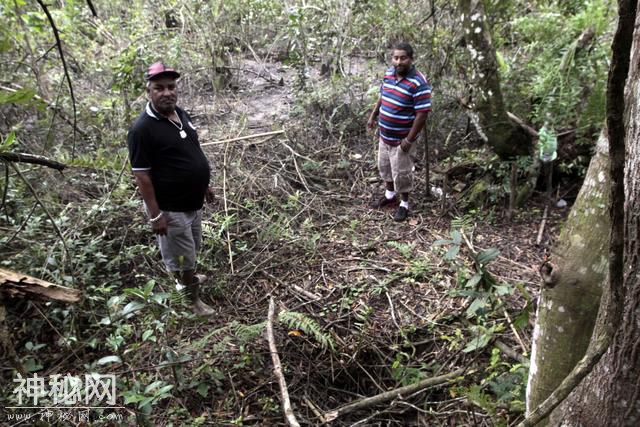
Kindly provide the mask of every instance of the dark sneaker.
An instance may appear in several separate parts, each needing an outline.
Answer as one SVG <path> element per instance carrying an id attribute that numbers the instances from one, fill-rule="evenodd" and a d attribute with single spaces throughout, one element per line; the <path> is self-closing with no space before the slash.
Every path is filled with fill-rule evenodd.
<path id="1" fill-rule="evenodd" d="M 394 216 L 394 221 L 403 221 L 407 219 L 408 215 L 408 209 L 402 206 L 399 206 Z"/>
<path id="2" fill-rule="evenodd" d="M 396 203 L 397 200 L 395 196 L 391 199 L 386 198 L 386 196 L 384 195 L 378 199 L 371 200 L 370 207 L 374 209 L 379 209 L 385 206 L 387 206 Z"/>

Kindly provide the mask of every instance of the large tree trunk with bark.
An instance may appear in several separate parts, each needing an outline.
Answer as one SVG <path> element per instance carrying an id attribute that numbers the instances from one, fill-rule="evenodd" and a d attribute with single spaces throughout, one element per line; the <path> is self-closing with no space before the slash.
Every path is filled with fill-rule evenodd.
<path id="1" fill-rule="evenodd" d="M 622 323 L 616 332 L 612 345 L 592 372 L 562 405 L 557 408 L 550 418 L 554 424 L 573 426 L 607 425 L 628 426 L 640 426 L 640 279 L 640 162 L 640 29 L 640 19 L 636 18 L 635 32 L 625 96 L 626 105 L 625 122 L 626 133 L 625 137 L 626 149 L 625 174 L 624 263 L 624 298 Z"/>
<path id="2" fill-rule="evenodd" d="M 613 220 L 611 255 L 610 261 L 613 267 L 621 265 L 622 271 L 610 267 L 611 284 L 606 287 L 602 300 L 604 307 L 621 297 L 623 303 L 611 306 L 612 311 L 619 307 L 622 315 L 620 323 L 617 316 L 600 315 L 595 326 L 594 340 L 613 325 L 620 324 L 614 331 L 612 344 L 594 368 L 566 400 L 551 413 L 549 420 L 550 425 L 577 426 L 640 426 L 640 296 L 640 198 L 640 22 L 636 15 L 637 1 L 620 2 L 620 21 L 626 21 L 627 29 L 632 27 L 628 21 L 636 17 L 630 66 L 625 95 L 626 112 L 624 118 L 625 125 L 624 138 L 626 146 L 626 159 L 624 165 L 624 221 Z M 615 257 L 619 236 L 615 226 L 621 222 L 624 227 L 624 251 L 623 264 Z M 620 155 L 616 153 L 611 159 L 614 172 Z M 621 294 L 617 293 L 619 282 L 614 278 L 623 276 Z M 623 105 L 613 99 L 608 99 L 608 105 Z M 615 190 L 616 173 L 612 172 L 612 186 Z M 614 58 L 618 52 L 614 41 Z M 611 117 L 608 110 L 608 124 Z M 612 201 L 618 200 L 617 194 Z M 528 405 L 528 411 L 534 408 Z M 611 135 L 612 148 L 614 139 Z M 614 208 L 611 213 L 617 214 Z"/>
<path id="3" fill-rule="evenodd" d="M 609 211 L 609 163 L 607 138 L 603 131 L 599 139 L 596 152 L 592 159 L 582 187 L 549 260 L 542 266 L 543 286 L 539 300 L 536 325 L 534 330 L 530 370 L 527 391 L 527 407 L 529 411 L 534 409 L 550 395 L 584 355 L 588 346 L 595 323 L 603 285 L 607 271 L 610 228 Z"/>
<path id="4" fill-rule="evenodd" d="M 517 156 L 531 154 L 533 146 L 533 139 L 523 128 L 509 119 L 502 95 L 497 58 L 489 30 L 486 24 L 483 4 L 482 0 L 460 0 L 459 4 L 462 14 L 462 22 L 465 32 L 465 43 L 471 57 L 472 69 L 472 80 L 474 87 L 473 101 L 470 106 L 473 110 L 471 117 L 479 134 L 485 142 L 489 144 L 502 159 L 510 159 Z"/>

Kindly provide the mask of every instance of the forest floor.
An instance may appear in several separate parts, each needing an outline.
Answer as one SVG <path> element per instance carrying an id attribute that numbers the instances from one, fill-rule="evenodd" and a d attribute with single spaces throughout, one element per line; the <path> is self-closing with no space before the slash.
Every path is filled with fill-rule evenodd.
<path id="1" fill-rule="evenodd" d="M 280 393 L 264 331 L 272 298 L 279 313 L 273 332 L 295 414 L 302 425 L 318 425 L 336 416 L 333 425 L 507 425 L 522 419 L 535 300 L 540 286 L 537 269 L 544 261 L 570 208 L 550 207 L 540 243 L 536 243 L 546 202 L 542 194 L 536 193 L 507 220 L 505 188 L 494 189 L 497 198 L 470 209 L 461 195 L 483 171 L 458 154 L 473 144 L 464 115 L 438 93 L 428 127 L 431 176 L 427 186 L 423 144 L 419 147 L 409 220 L 399 223 L 393 221 L 394 208 L 370 209 L 369 202 L 384 191 L 376 167 L 376 137 L 364 129 L 370 101 L 364 97 L 385 65 L 360 60 L 344 66 L 360 87 L 343 87 L 312 70 L 306 84 L 314 86 L 313 96 L 297 99 L 298 70 L 280 63 L 259 61 L 254 58 L 230 63 L 226 90 L 213 90 L 210 76 L 187 75 L 182 78 L 178 104 L 191 114 L 213 169 L 212 183 L 217 199 L 205 207 L 200 271 L 210 277 L 202 296 L 217 312 L 206 320 L 189 314 L 172 278 L 167 276 L 141 210 L 132 221 L 130 212 L 140 205 L 133 181 L 119 178 L 115 185 L 96 169 L 70 168 L 60 199 L 62 208 L 78 214 L 68 226 L 68 238 L 86 298 L 72 313 L 65 308 L 46 307 L 45 313 L 73 332 L 74 342 L 59 333 L 41 311 L 23 302 L 7 309 L 19 353 L 38 361 L 31 366 L 44 375 L 91 369 L 112 372 L 119 376 L 129 424 L 172 425 L 285 425 L 278 397 Z M 353 410 L 344 405 L 444 374 L 448 379 Z M 42 243 L 45 268 L 55 268 L 53 253 L 58 243 Z M 15 257 L 31 242 L 19 236 L 10 254 Z M 276 131 L 281 133 L 233 141 L 227 139 Z M 459 172 L 445 182 L 442 171 L 458 167 Z M 577 185 L 557 193 L 570 201 Z M 115 161 L 117 170 L 126 170 L 125 156 Z M 143 109 L 145 98 L 138 98 L 133 109 Z M 22 327 L 28 319 L 41 328 Z M 34 344 L 46 346 L 34 356 Z M 444 198 L 432 195 L 442 189 Z"/>
<path id="2" fill-rule="evenodd" d="M 418 160 L 416 189 L 408 222 L 393 222 L 394 207 L 375 211 L 367 206 L 372 197 L 378 197 L 383 189 L 375 168 L 376 138 L 363 132 L 354 139 L 323 135 L 323 131 L 308 127 L 294 113 L 294 70 L 283 65 L 245 61 L 231 80 L 236 89 L 231 96 L 197 90 L 193 82 L 185 82 L 181 104 L 189 109 L 198 125 L 202 143 L 285 128 L 287 134 L 211 145 L 204 149 L 212 163 L 217 201 L 205 210 L 205 237 L 219 237 L 219 246 L 202 259 L 203 271 L 213 277 L 212 288 L 205 289 L 205 298 L 218 312 L 209 320 L 184 323 L 178 339 L 190 344 L 193 338 L 228 334 L 230 324 L 256 325 L 266 320 L 269 298 L 274 298 L 280 311 L 300 313 L 317 324 L 296 327 L 295 322 L 276 329 L 276 339 L 296 413 L 306 425 L 320 424 L 320 416 L 347 403 L 431 376 L 445 374 L 463 368 L 468 393 L 478 369 L 487 376 L 491 344 L 501 348 L 507 369 L 493 371 L 497 386 L 510 384 L 515 402 L 523 395 L 522 372 L 526 371 L 533 317 L 531 301 L 537 297 L 540 282 L 537 273 L 569 208 L 551 208 L 540 245 L 536 243 L 545 203 L 542 195 L 536 195 L 508 221 L 505 209 L 494 207 L 484 212 L 465 212 L 457 206 L 455 193 L 445 200 L 425 196 L 424 169 Z M 268 404 L 278 393 L 265 339 L 247 343 L 253 356 L 238 369 L 238 358 L 248 351 L 231 338 L 224 353 L 213 349 L 205 354 L 221 366 L 236 361 L 228 376 L 219 380 L 218 393 L 233 391 L 231 410 L 229 399 L 195 400 L 185 403 L 190 411 L 219 421 L 242 412 L 244 423 L 281 424 L 281 414 Z M 509 423 L 518 419 L 522 406 L 500 404 L 499 393 L 492 389 L 496 404 L 493 411 L 484 406 L 480 397 L 469 399 L 451 390 L 444 392 L 436 386 L 412 404 L 395 399 L 344 419 L 345 425 L 410 425 L 490 425 L 501 419 Z M 472 256 L 489 249 L 499 249 L 499 256 L 479 269 Z M 484 290 L 468 283 L 475 273 L 496 280 Z M 478 395 L 491 392 L 485 382 Z M 436 174 L 432 186 L 442 185 Z M 459 230 L 459 242 L 450 232 Z"/>

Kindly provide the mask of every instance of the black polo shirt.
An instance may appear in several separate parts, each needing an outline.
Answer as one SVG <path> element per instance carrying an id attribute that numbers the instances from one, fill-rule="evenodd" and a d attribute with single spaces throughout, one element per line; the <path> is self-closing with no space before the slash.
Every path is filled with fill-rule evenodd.
<path id="1" fill-rule="evenodd" d="M 175 108 L 187 137 L 181 138 L 179 129 L 174 124 L 154 110 L 149 103 L 129 130 L 127 140 L 132 171 L 149 171 L 154 188 L 158 205 L 161 210 L 183 212 L 201 209 L 210 178 L 210 168 L 209 163 L 200 146 L 197 133 L 187 113 L 179 108 Z"/>

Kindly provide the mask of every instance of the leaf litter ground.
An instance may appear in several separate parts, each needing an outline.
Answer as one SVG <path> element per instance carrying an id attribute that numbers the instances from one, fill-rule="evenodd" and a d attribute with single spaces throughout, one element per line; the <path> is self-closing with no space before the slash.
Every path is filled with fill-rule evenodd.
<path id="1" fill-rule="evenodd" d="M 210 391 L 184 403 L 190 413 L 223 424 L 241 416 L 245 424 L 284 424 L 278 405 L 279 394 L 262 329 L 270 297 L 277 301 L 279 311 L 300 313 L 315 323 L 305 331 L 291 324 L 277 323 L 275 336 L 296 415 L 304 424 L 320 424 L 322 415 L 345 404 L 425 378 L 464 368 L 467 373 L 454 384 L 435 387 L 349 414 L 336 422 L 341 425 L 491 425 L 500 420 L 512 422 L 520 416 L 518 410 L 496 401 L 490 406 L 462 391 L 479 384 L 480 395 L 492 393 L 483 379 L 491 373 L 488 367 L 492 347 L 499 345 L 503 349 L 501 359 L 512 366 L 523 360 L 517 356 L 530 350 L 531 319 L 512 326 L 538 292 L 538 270 L 566 212 L 552 208 L 541 245 L 535 244 L 544 204 L 534 199 L 509 222 L 501 209 L 492 208 L 493 215 L 464 215 L 456 206 L 455 196 L 445 203 L 422 197 L 425 186 L 420 167 L 409 220 L 399 224 L 392 220 L 394 209 L 371 210 L 367 203 L 382 192 L 375 165 L 375 138 L 365 133 L 363 117 L 336 107 L 333 113 L 353 122 L 338 133 L 324 114 L 295 114 L 294 71 L 281 65 L 245 61 L 242 66 L 251 72 L 232 76 L 238 90 L 216 94 L 197 90 L 197 81 L 187 82 L 182 100 L 196 118 L 203 143 L 281 129 L 286 132 L 276 136 L 209 145 L 204 149 L 212 163 L 217 200 L 205 209 L 205 253 L 201 265 L 213 278 L 211 287 L 204 290 L 205 299 L 219 311 L 212 319 L 184 323 L 175 344 L 193 350 L 197 364 L 215 367 Z M 456 294 L 473 269 L 471 251 L 498 248 L 501 255 L 486 267 L 497 282 L 514 288 L 482 323 L 483 328 L 497 325 L 488 345 L 473 351 L 462 351 L 474 337 L 478 320 L 465 315 L 473 297 Z M 465 239 L 454 262 L 443 259 L 446 248 L 433 246 L 436 241 L 450 238 L 450 231 L 462 223 Z"/>

